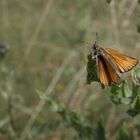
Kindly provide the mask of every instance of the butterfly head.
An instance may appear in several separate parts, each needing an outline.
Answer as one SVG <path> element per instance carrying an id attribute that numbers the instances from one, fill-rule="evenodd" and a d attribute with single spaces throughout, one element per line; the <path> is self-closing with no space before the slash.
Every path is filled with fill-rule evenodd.
<path id="1" fill-rule="evenodd" d="M 97 43 L 96 44 L 96 40 L 95 42 L 92 46 L 92 59 L 96 59 L 98 54 L 99 47 Z"/>

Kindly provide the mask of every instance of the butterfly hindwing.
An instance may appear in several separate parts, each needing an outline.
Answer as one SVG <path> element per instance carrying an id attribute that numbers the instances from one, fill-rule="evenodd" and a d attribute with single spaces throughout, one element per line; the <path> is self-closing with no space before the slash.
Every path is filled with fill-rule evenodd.
<path id="1" fill-rule="evenodd" d="M 111 63 L 111 62 L 104 57 L 102 56 L 100 56 L 98 57 L 99 61 L 98 59 L 99 74 L 99 78 L 102 84 L 103 83 L 105 85 L 110 85 L 110 83 L 112 83 L 116 85 L 120 85 L 121 83 L 121 79 L 119 75 L 112 64 Z"/>
<path id="2" fill-rule="evenodd" d="M 103 49 L 109 54 L 112 58 L 113 63 L 117 65 L 118 68 L 121 73 L 129 71 L 133 68 L 138 64 L 138 60 L 134 58 L 124 55 L 115 50 L 108 48 Z"/>
<path id="3" fill-rule="evenodd" d="M 102 84 L 106 86 L 108 86 L 111 82 L 108 74 L 106 70 L 105 65 L 102 60 L 103 59 L 98 58 L 98 72 L 99 78 Z"/>

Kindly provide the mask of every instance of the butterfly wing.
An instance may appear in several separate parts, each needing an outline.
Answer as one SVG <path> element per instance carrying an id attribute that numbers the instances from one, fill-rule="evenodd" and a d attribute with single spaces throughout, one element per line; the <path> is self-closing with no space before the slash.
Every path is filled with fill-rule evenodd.
<path id="1" fill-rule="evenodd" d="M 98 71 L 99 75 L 98 73 L 100 81 L 103 85 L 107 86 L 110 85 L 111 82 L 109 76 L 105 67 L 105 65 L 103 61 L 101 60 L 103 59 L 98 58 Z"/>
<path id="2" fill-rule="evenodd" d="M 106 86 L 110 85 L 112 83 L 116 85 L 120 85 L 121 83 L 121 78 L 120 78 L 118 73 L 117 70 L 115 70 L 114 66 L 111 64 L 109 60 L 104 57 L 104 54 L 103 56 L 99 56 L 98 59 L 98 64 L 99 74 L 99 78 L 102 84 L 104 84 Z"/>
<path id="3" fill-rule="evenodd" d="M 115 50 L 108 48 L 103 49 L 112 57 L 113 64 L 114 62 L 116 64 L 118 68 L 121 73 L 129 71 L 133 68 L 138 64 L 138 60 L 134 58 L 124 55 Z"/>

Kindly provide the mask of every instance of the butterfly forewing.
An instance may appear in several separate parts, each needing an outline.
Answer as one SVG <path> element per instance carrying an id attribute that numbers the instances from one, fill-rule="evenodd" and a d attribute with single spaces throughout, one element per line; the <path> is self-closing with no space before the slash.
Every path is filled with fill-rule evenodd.
<path id="1" fill-rule="evenodd" d="M 117 65 L 118 68 L 121 73 L 126 72 L 130 70 L 135 67 L 138 63 L 138 60 L 134 58 L 124 55 L 115 50 L 108 48 L 103 49 L 109 54 L 112 58 L 113 63 Z"/>

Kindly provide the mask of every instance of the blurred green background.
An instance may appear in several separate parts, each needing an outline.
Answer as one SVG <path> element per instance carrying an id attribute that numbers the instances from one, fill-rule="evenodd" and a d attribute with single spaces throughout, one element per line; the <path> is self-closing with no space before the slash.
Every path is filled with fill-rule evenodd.
<path id="1" fill-rule="evenodd" d="M 54 101 L 58 101 L 66 105 L 66 109 L 76 112 L 85 119 L 85 122 L 90 124 L 96 129 L 98 122 L 101 122 L 104 128 L 105 134 L 107 140 L 118 140 L 131 139 L 140 140 L 140 119 L 139 115 L 134 118 L 129 117 L 126 111 L 127 106 L 116 106 L 111 102 L 108 89 L 102 89 L 99 83 L 95 82 L 88 85 L 86 83 L 86 70 L 87 56 L 91 50 L 91 46 L 82 42 L 85 41 L 92 44 L 97 39 L 95 34 L 97 31 L 99 38 L 99 44 L 103 47 L 110 47 L 134 57 L 139 58 L 140 50 L 140 36 L 139 32 L 140 22 L 140 5 L 137 0 L 82 0 L 72 0 L 68 1 L 64 0 L 0 0 L 0 42 L 9 46 L 7 54 L 0 62 L 0 128 L 0 140 L 47 140 L 76 140 L 80 139 L 78 135 L 73 127 L 67 127 L 63 122 L 61 116 L 50 107 L 48 102 L 42 99 L 37 95 L 40 91 L 45 95 L 51 97 Z M 123 78 L 131 80 L 131 72 L 123 75 Z M 105 140 L 97 137 L 96 137 L 95 140 Z"/>

